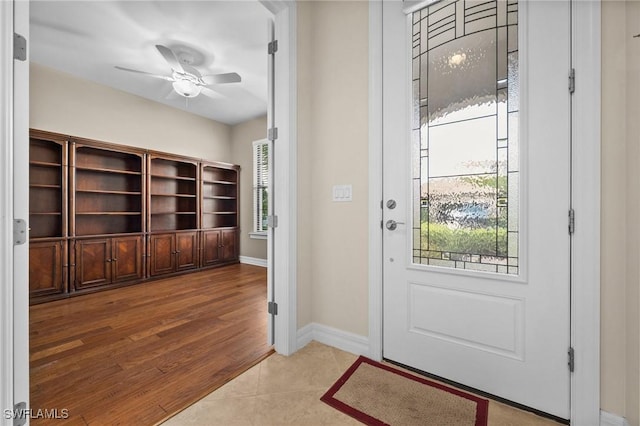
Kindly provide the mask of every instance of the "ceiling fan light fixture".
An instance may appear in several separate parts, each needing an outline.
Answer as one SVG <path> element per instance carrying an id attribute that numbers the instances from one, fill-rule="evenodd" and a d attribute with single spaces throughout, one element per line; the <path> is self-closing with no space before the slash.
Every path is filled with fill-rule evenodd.
<path id="1" fill-rule="evenodd" d="M 179 94 L 185 97 L 190 98 L 195 97 L 199 95 L 202 89 L 202 87 L 189 80 L 183 79 L 173 81 L 172 85 L 175 91 Z"/>

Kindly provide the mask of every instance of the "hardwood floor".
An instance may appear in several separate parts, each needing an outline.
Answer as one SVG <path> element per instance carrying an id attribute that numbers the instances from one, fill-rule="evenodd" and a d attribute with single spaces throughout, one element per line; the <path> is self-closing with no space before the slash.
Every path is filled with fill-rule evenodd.
<path id="1" fill-rule="evenodd" d="M 69 418 L 65 420 L 32 419 L 32 424 L 79 425 L 153 425 L 194 402 L 268 356 L 273 351 L 266 343 L 266 269 L 248 265 L 234 265 L 225 267 L 30 307 L 30 376 L 32 409 L 68 410 Z"/>

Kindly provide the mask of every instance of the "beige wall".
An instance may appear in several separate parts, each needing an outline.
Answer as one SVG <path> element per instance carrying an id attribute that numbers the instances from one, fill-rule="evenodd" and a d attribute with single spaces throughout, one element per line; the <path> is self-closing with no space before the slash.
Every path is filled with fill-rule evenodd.
<path id="1" fill-rule="evenodd" d="M 113 89 L 32 63 L 30 70 L 30 127 L 50 131 L 109 142 L 133 146 L 218 161 L 231 162 L 230 136 L 231 132 L 230 126 Z"/>
<path id="2" fill-rule="evenodd" d="M 626 25 L 624 33 L 626 52 L 622 52 L 627 61 L 626 72 L 626 130 L 627 152 L 627 251 L 626 326 L 626 353 L 625 414 L 631 425 L 636 426 L 640 425 L 640 270 L 640 225 L 638 221 L 640 217 L 640 58 L 640 38 L 634 38 L 640 31 L 640 1 L 626 1 Z M 616 25 L 625 21 L 620 19 Z"/>
<path id="3" fill-rule="evenodd" d="M 312 237 L 314 232 L 312 217 L 311 194 L 312 190 L 311 169 L 311 147 L 313 142 L 311 97 L 313 88 L 311 67 L 312 57 L 312 37 L 311 30 L 313 2 L 297 2 L 297 24 L 298 28 L 297 41 L 297 148 L 297 282 L 297 322 L 299 328 L 313 322 L 312 303 Z"/>
<path id="4" fill-rule="evenodd" d="M 631 426 L 638 426 L 640 419 L 640 324 L 639 320 L 640 246 L 640 226 L 637 219 L 640 214 L 640 129 L 638 125 L 640 114 L 640 40 L 632 38 L 640 31 L 640 3 L 635 1 L 606 0 L 602 5 L 602 179 L 601 199 L 602 203 L 601 246 L 601 408 L 606 411 L 626 417 Z"/>
<path id="5" fill-rule="evenodd" d="M 299 202 L 298 225 L 299 230 L 298 251 L 299 309 L 306 310 L 311 306 L 311 314 L 300 312 L 298 320 L 299 326 L 314 322 L 361 335 L 368 335 L 368 205 L 368 160 L 368 2 L 329 2 L 299 2 L 298 43 L 298 148 Z M 339 184 L 353 184 L 353 202 L 332 202 L 332 186 Z"/>
<path id="6" fill-rule="evenodd" d="M 266 138 L 267 120 L 266 115 L 231 127 L 231 156 L 233 164 L 237 164 L 241 166 L 240 179 L 241 196 L 240 205 L 240 255 L 250 257 L 261 259 L 267 259 L 267 240 L 250 239 L 249 233 L 253 231 L 253 211 L 252 207 L 253 199 L 253 149 L 252 142 Z"/>
<path id="7" fill-rule="evenodd" d="M 626 238 L 625 220 L 627 216 L 626 205 L 626 144 L 625 127 L 626 119 L 624 102 L 626 89 L 623 83 L 626 71 L 625 46 L 625 26 L 619 24 L 625 20 L 625 3 L 618 1 L 608 1 L 603 3 L 602 14 L 602 141 L 601 162 L 602 166 L 601 183 L 601 370 L 601 409 L 622 415 L 625 409 L 625 309 L 626 261 L 625 257 L 626 249 L 624 242 Z"/>

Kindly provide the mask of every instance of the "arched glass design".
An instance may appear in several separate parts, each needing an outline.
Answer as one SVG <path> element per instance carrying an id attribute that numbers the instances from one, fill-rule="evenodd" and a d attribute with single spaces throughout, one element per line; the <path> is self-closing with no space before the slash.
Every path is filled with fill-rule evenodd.
<path id="1" fill-rule="evenodd" d="M 413 263 L 518 275 L 519 183 L 520 159 L 519 155 L 518 8 L 517 0 L 493 1 L 449 0 L 436 3 L 412 14 L 412 80 L 413 86 L 412 123 L 413 235 Z"/>

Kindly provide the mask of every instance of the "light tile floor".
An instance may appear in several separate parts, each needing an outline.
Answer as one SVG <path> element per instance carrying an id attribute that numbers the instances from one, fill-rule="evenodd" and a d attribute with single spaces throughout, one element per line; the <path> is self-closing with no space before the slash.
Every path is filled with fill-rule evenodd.
<path id="1" fill-rule="evenodd" d="M 321 402 L 320 398 L 356 359 L 355 355 L 315 342 L 310 343 L 290 357 L 274 354 L 241 375 L 165 422 L 162 426 L 187 426 L 192 425 L 205 426 L 259 426 L 302 425 L 306 426 L 325 425 L 361 425 L 361 423 Z M 489 426 L 559 426 L 557 423 L 494 401 L 490 401 L 489 410 Z"/>

